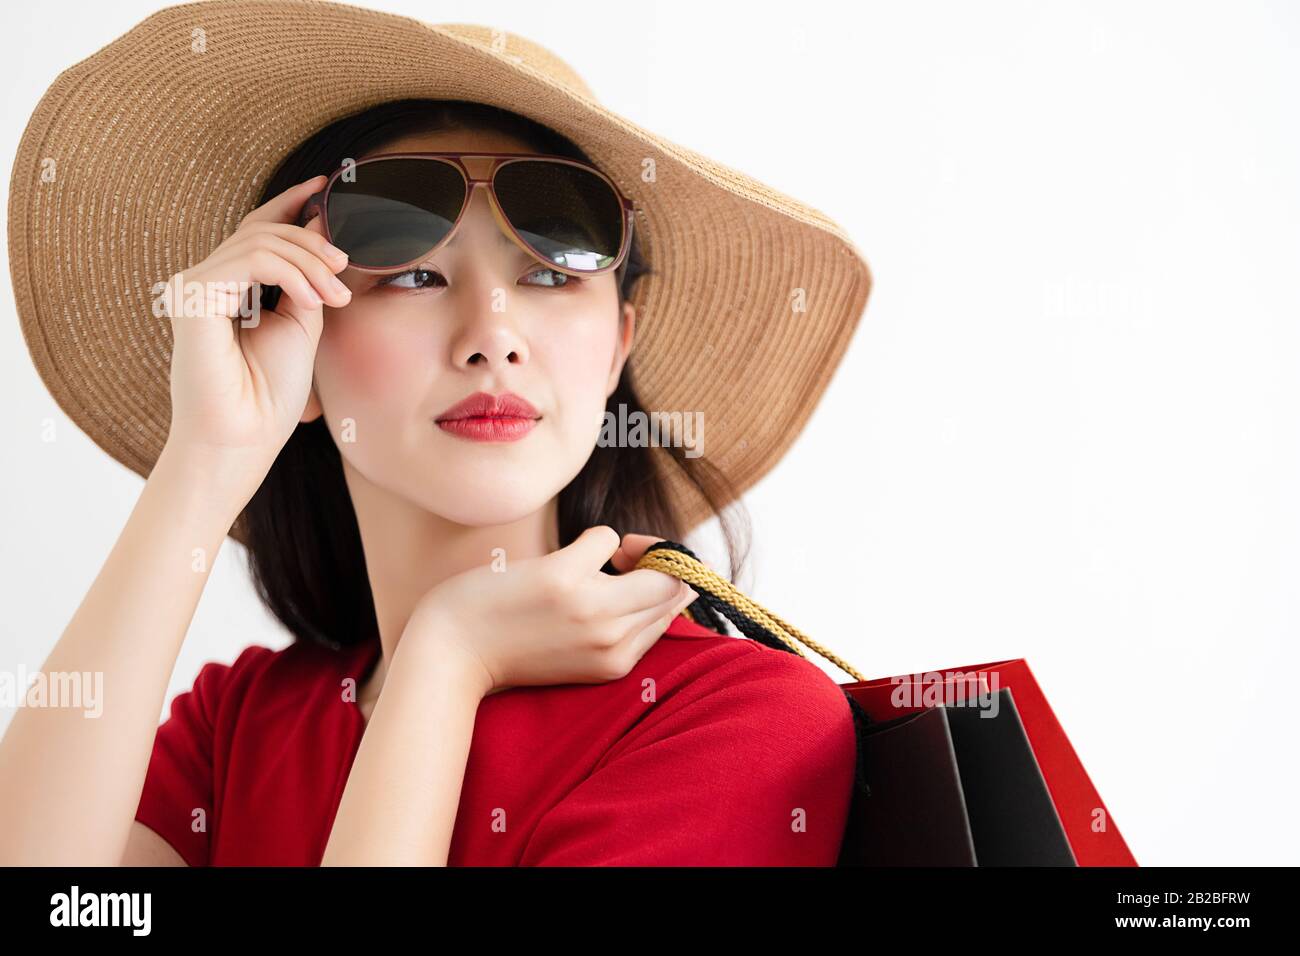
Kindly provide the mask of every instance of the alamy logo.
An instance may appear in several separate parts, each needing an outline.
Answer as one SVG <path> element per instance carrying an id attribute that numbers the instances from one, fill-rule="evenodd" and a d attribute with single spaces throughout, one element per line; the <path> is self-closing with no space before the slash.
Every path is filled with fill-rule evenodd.
<path id="1" fill-rule="evenodd" d="M 103 672 L 55 672 L 37 671 L 29 674 L 24 666 L 15 672 L 0 670 L 0 706 L 7 709 L 21 707 L 66 708 L 81 709 L 85 718 L 94 719 L 102 716 L 103 696 Z"/>
<path id="2" fill-rule="evenodd" d="M 93 893 L 81 894 L 77 885 L 73 885 L 69 893 L 56 893 L 51 898 L 50 925 L 57 927 L 81 927 L 124 926 L 131 927 L 135 936 L 148 936 L 151 928 L 151 894 L 147 892 L 139 893 Z"/>
<path id="3" fill-rule="evenodd" d="M 996 718 L 999 712 L 999 673 L 979 671 L 946 671 L 918 673 L 892 678 L 891 704 L 896 708 L 907 709 L 941 707 L 972 707 L 981 710 L 980 717 Z"/>
<path id="4" fill-rule="evenodd" d="M 602 412 L 601 428 L 597 443 L 600 447 L 634 447 L 667 446 L 685 448 L 685 457 L 696 458 L 704 455 L 704 412 L 628 411 L 626 403 L 619 403 L 618 413 L 608 410 Z"/>

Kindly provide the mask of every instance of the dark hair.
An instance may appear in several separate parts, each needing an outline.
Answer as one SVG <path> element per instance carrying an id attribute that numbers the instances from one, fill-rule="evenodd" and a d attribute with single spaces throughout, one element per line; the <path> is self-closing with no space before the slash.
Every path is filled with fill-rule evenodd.
<path id="1" fill-rule="evenodd" d="M 339 647 L 378 637 L 378 627 L 359 530 L 337 447 L 323 417 L 298 425 L 239 519 L 248 548 L 250 574 L 260 599 L 295 637 Z M 471 101 L 410 99 L 388 102 L 339 120 L 318 131 L 288 156 L 267 182 L 258 206 L 311 176 L 330 173 L 346 158 L 357 158 L 411 133 L 454 129 L 496 130 L 529 144 L 532 150 L 593 162 L 568 138 L 518 113 Z M 587 528 L 605 523 L 621 533 L 643 533 L 678 541 L 685 531 L 648 446 L 597 445 L 579 474 L 558 494 L 559 546 L 568 545 Z M 682 448 L 664 444 L 663 449 L 719 517 L 733 582 L 748 553 L 748 518 L 728 478 L 703 457 L 688 458 Z M 634 385 L 635 346 L 605 407 L 616 414 L 622 403 L 630 413 L 643 410 Z M 630 253 L 617 272 L 619 311 L 640 277 L 650 272 L 634 234 Z M 745 519 L 746 553 L 740 556 L 736 531 L 724 502 L 730 502 Z M 603 571 L 616 573 L 608 562 Z"/>

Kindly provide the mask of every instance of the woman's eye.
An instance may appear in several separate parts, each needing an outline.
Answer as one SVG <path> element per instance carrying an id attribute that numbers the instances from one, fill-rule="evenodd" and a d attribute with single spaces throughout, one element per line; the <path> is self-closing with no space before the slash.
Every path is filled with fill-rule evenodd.
<path id="1" fill-rule="evenodd" d="M 431 278 L 435 278 L 445 285 L 443 277 L 435 271 L 428 269 L 417 268 L 382 278 L 375 283 L 380 286 L 389 286 L 404 289 L 417 289 L 430 288 Z M 412 280 L 411 285 L 404 281 L 408 276 Z"/>
<path id="2" fill-rule="evenodd" d="M 410 290 L 415 290 L 431 288 L 446 284 L 446 280 L 437 272 L 431 269 L 417 268 L 384 277 L 376 281 L 375 285 Z M 527 274 L 523 279 L 530 280 L 537 276 L 544 277 L 541 281 L 532 284 L 559 288 L 584 283 L 585 279 L 567 274 L 553 268 L 543 267 Z"/>
<path id="3" fill-rule="evenodd" d="M 541 284 L 556 287 L 580 284 L 586 280 L 548 267 L 544 267 L 529 273 L 523 278 L 528 279 L 534 276 L 547 276 L 551 280 Z"/>

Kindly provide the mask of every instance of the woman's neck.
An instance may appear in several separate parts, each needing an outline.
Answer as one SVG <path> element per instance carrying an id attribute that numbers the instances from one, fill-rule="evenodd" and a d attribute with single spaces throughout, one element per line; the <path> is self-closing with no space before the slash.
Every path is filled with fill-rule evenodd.
<path id="1" fill-rule="evenodd" d="M 506 567 L 511 562 L 547 554 L 559 549 L 557 498 L 552 498 L 542 509 L 510 523 L 490 526 L 463 525 L 419 509 L 405 501 L 396 502 L 388 492 L 376 489 L 362 478 L 357 478 L 346 465 L 379 627 L 381 652 L 369 677 L 358 690 L 358 703 L 372 702 L 382 688 L 387 669 L 417 602 L 430 590 L 451 576 L 488 563 Z"/>

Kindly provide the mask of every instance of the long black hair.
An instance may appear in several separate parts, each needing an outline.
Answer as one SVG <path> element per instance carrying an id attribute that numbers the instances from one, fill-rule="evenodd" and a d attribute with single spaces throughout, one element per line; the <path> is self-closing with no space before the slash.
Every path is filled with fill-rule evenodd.
<path id="1" fill-rule="evenodd" d="M 339 647 L 378 638 L 378 626 L 359 529 L 337 447 L 323 417 L 298 425 L 239 519 L 248 548 L 249 569 L 259 598 L 296 638 Z M 318 131 L 289 155 L 269 179 L 257 205 L 314 176 L 331 172 L 347 158 L 357 158 L 409 134 L 453 129 L 497 131 L 516 138 L 538 151 L 593 162 L 574 142 L 530 118 L 493 106 L 468 101 L 411 99 L 387 102 L 339 120 Z M 642 533 L 679 541 L 685 531 L 668 495 L 665 477 L 656 469 L 651 446 L 598 445 L 578 475 L 557 495 L 559 544 L 563 548 L 589 527 L 605 524 L 622 533 Z M 686 457 L 685 449 L 664 445 L 673 467 L 679 469 L 712 507 L 724 536 L 732 581 L 748 556 L 749 522 L 740 500 L 724 474 L 703 457 Z M 651 272 L 634 234 L 629 255 L 616 273 L 619 312 L 640 278 Z M 634 383 L 635 346 L 605 407 L 612 413 L 643 411 Z M 743 518 L 745 547 L 741 554 L 738 519 Z"/>

